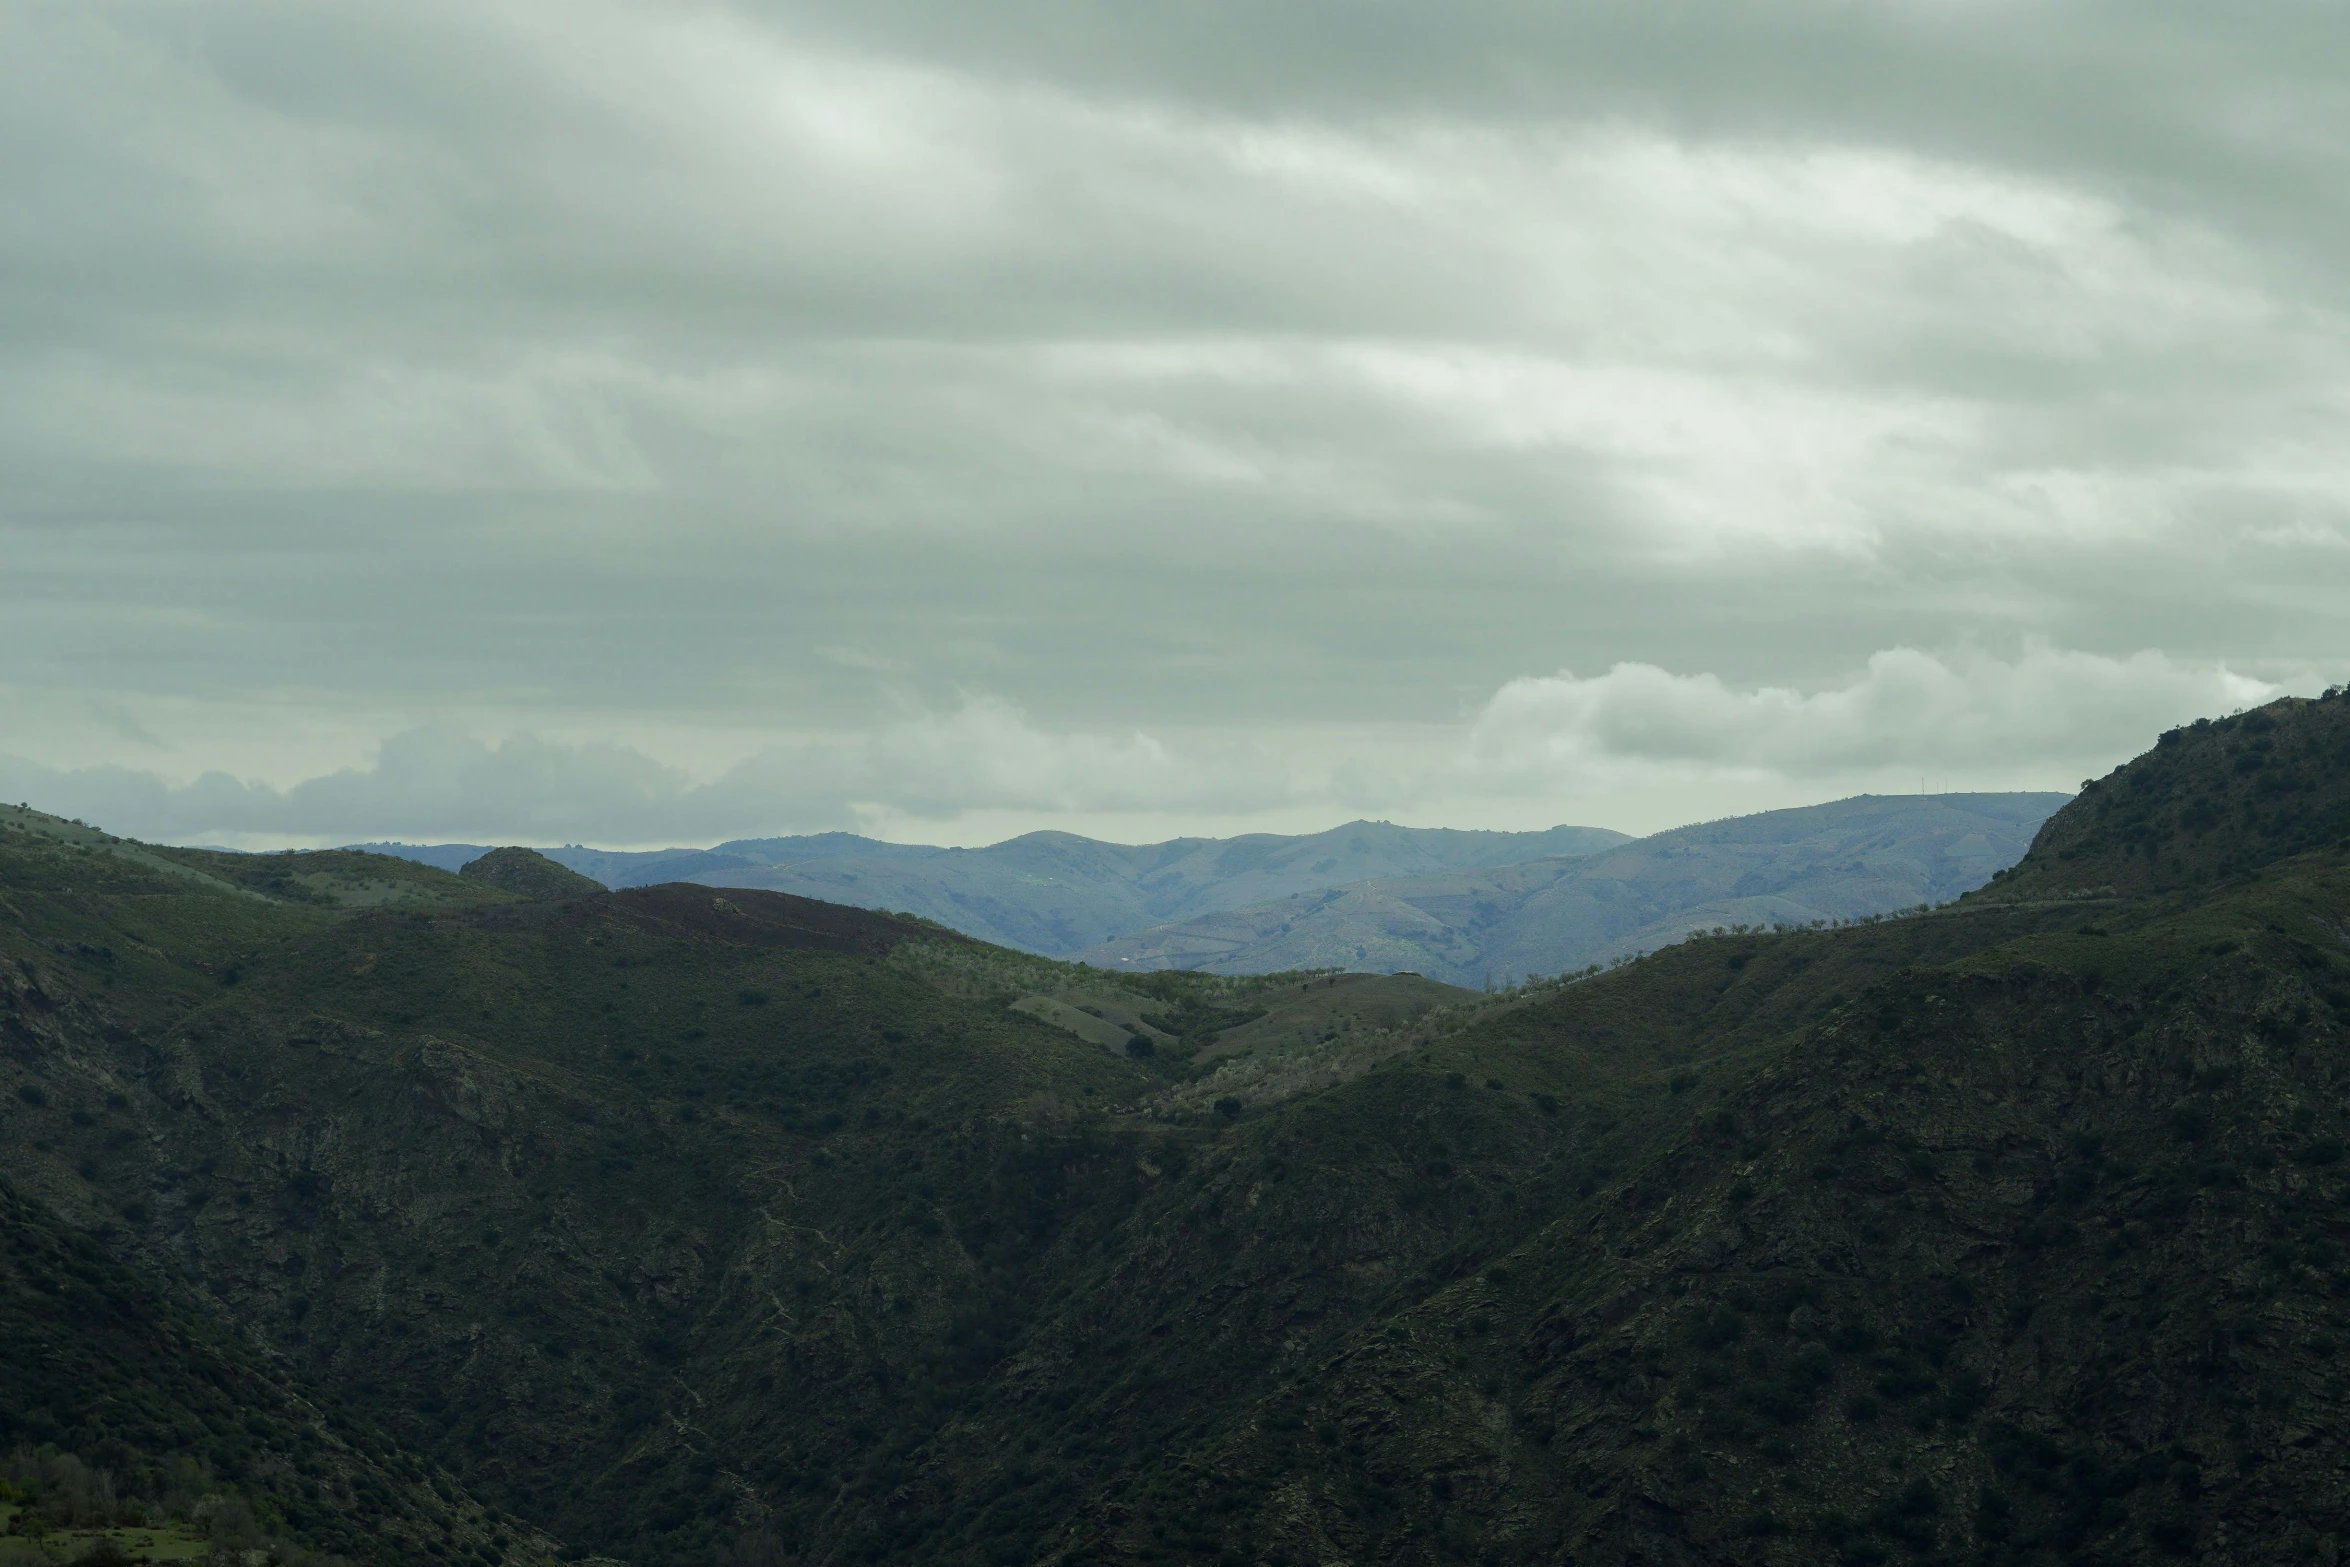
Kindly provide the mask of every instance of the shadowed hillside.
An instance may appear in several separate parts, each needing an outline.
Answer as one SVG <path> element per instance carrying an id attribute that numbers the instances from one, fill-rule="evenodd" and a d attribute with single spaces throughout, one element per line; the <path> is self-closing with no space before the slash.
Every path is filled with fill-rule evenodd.
<path id="1" fill-rule="evenodd" d="M 36 1481 L 15 1475 L 21 1535 L 34 1523 L 67 1539 L 112 1530 L 126 1542 L 141 1534 L 175 1544 L 205 1540 L 259 1547 L 271 1541 L 383 1562 L 436 1562 L 448 1551 L 543 1560 L 550 1542 L 482 1508 L 368 1424 L 316 1403 L 236 1336 L 114 1262 L 99 1242 L 72 1230 L 0 1180 L 0 1445 L 40 1445 L 86 1458 L 32 1462 Z"/>
<path id="2" fill-rule="evenodd" d="M 2350 835 L 2350 705 L 2342 701 L 2287 699 L 2261 709 L 2169 730 L 2149 754 L 2082 788 L 2082 807 L 2053 818 L 2035 845 L 2032 860 L 1999 879 L 1995 896 L 2018 899 L 2146 892 L 2212 883 L 2290 854 L 2339 844 Z"/>
<path id="3" fill-rule="evenodd" d="M 2013 876 L 1938 912 L 1851 927 L 1701 937 L 1587 978 L 1479 996 L 1408 976 L 1103 974 L 947 935 L 933 925 L 746 890 L 675 886 L 554 901 L 355 908 L 229 884 L 114 842 L 1 832 L 0 1157 L 15 1188 L 130 1269 L 187 1280 L 189 1302 L 306 1377 L 324 1406 L 452 1469 L 475 1494 L 565 1541 L 649 1565 L 782 1555 L 820 1562 L 1735 1563 L 2324 1562 L 2350 1535 L 2339 1347 L 2350 1339 L 2350 856 L 2319 833 L 2243 838 L 2224 877 L 2075 898 L 2007 896 L 2098 835 L 2098 797 L 2170 766 L 2163 746 L 2063 809 Z M 2273 754 L 2319 754 L 2343 707 L 2333 702 L 2264 708 Z M 2218 805 L 2271 809 L 2231 762 Z"/>

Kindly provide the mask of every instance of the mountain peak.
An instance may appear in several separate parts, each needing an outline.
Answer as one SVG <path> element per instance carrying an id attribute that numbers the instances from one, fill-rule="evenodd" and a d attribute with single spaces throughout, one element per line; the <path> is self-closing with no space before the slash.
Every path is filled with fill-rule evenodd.
<path id="1" fill-rule="evenodd" d="M 604 891 L 602 884 L 582 875 L 533 850 L 515 846 L 496 848 L 462 866 L 459 875 L 529 899 L 555 899 L 581 896 Z"/>
<path id="2" fill-rule="evenodd" d="M 2317 699 L 2285 698 L 2248 712 L 2197 722 L 2163 733 L 2155 747 L 2100 779 L 2087 780 L 2075 800 L 2046 821 L 2027 856 L 1981 895 L 1995 902 L 2096 893 L 2141 895 L 2213 882 L 2350 836 L 2350 697 L 2338 691 Z"/>

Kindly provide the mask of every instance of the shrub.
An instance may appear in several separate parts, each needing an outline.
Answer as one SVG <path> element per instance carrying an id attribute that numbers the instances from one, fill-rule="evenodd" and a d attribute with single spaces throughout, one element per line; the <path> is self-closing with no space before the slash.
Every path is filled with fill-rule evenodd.
<path id="1" fill-rule="evenodd" d="M 1728 1345 L 1744 1335 L 1745 1323 L 1737 1313 L 1725 1307 L 1715 1307 L 1699 1318 L 1692 1328 L 1692 1339 L 1702 1348 L 1716 1348 Z"/>
<path id="2" fill-rule="evenodd" d="M 224 1546 L 232 1550 L 242 1550 L 258 1543 L 260 1531 L 251 1510 L 243 1502 L 232 1499 L 216 1499 L 210 1505 L 203 1520 L 208 1538 L 217 1546 Z"/>

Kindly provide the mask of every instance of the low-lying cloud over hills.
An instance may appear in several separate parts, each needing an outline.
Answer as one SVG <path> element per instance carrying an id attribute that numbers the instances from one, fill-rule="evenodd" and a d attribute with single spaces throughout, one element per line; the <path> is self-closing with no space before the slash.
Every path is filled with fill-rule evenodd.
<path id="1" fill-rule="evenodd" d="M 1357 817 L 1515 831 L 1567 820 L 1632 832 L 1867 793 L 2071 788 L 2168 726 L 2337 679 L 2350 559 L 2350 472 L 2338 434 L 2350 359 L 2340 18 L 2119 4 L 1541 8 L 1512 3 L 1157 7 L 820 0 L 306 7 L 212 0 L 202 6 L 9 6 L 0 16 L 0 222 L 11 263 L 0 355 L 0 796 L 156 838 L 258 848 L 378 839 L 653 845 L 829 831 L 974 846 L 1048 828 L 1126 843 L 1316 828 Z"/>
<path id="2" fill-rule="evenodd" d="M 374 747 L 369 760 L 276 786 L 217 771 L 176 783 L 157 764 L 58 768 L 0 754 L 0 796 L 156 839 L 260 847 L 343 843 L 359 838 L 636 845 L 850 829 L 884 840 L 985 844 L 1048 827 L 1129 843 L 1295 827 L 1351 814 L 1498 829 L 1574 819 L 1637 833 L 1852 794 L 2068 788 L 2134 750 L 2145 733 L 2268 698 L 2282 688 L 2224 667 L 2148 653 L 2113 659 L 2037 646 L 2007 660 L 1890 649 L 1844 677 L 1797 686 L 1745 685 L 1641 663 L 1510 680 L 1452 723 L 1305 723 L 1273 737 L 1197 721 L 1122 730 L 1051 725 L 996 697 L 968 696 L 947 711 L 902 713 L 866 727 L 759 737 L 711 767 L 656 761 L 653 749 L 519 732 L 493 744 L 448 724 L 406 730 Z"/>

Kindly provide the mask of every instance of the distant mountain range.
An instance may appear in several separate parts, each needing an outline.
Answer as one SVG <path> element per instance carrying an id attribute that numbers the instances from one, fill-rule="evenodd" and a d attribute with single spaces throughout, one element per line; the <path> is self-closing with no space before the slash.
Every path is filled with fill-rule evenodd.
<path id="1" fill-rule="evenodd" d="M 978 849 L 892 844 L 844 833 L 730 841 L 714 848 L 616 852 L 564 845 L 544 854 L 615 889 L 676 881 L 787 892 L 843 904 L 913 913 L 993 943 L 1118 969 L 1185 967 L 1235 975 L 1312 967 L 1418 972 L 1461 985 L 1558 972 L 1679 939 L 1693 926 L 1811 922 L 1879 913 L 1966 893 L 2021 858 L 2042 821 L 2070 797 L 2045 793 L 1867 797 L 1683 828 L 1638 840 L 1606 829 L 1566 826 L 1526 833 L 1418 829 L 1362 820 L 1313 835 L 1188 838 L 1137 847 L 1042 831 Z M 489 850 L 484 845 L 355 844 L 453 871 Z"/>
<path id="2" fill-rule="evenodd" d="M 1462 986 L 1554 974 L 1681 940 L 1694 928 L 1809 924 L 1875 914 L 1959 897 L 2019 860 L 2044 821 L 2072 797 L 2054 792 L 1865 797 L 1677 828 L 1588 856 L 1363 882 L 1300 894 L 1131 933 L 1080 953 L 1081 961 L 1116 969 L 1188 968 L 1232 975 L 1332 967 L 1379 972 L 1412 971 Z"/>
<path id="3" fill-rule="evenodd" d="M 2047 797 L 1871 798 L 1684 829 L 1589 854 L 1368 881 L 1507 971 L 1551 967 L 1534 942 L 1662 943 L 1699 923 L 1744 924 L 1590 976 L 1481 995 L 1417 975 L 1122 973 L 994 947 L 922 922 L 766 891 L 673 884 L 607 892 L 516 846 L 461 874 L 356 851 L 238 853 L 147 844 L 0 804 L 0 1562 L 348 1560 L 358 1567 L 992 1567 L 1892 1565 L 2338 1567 L 2350 1527 L 2350 1394 L 2339 1375 L 2350 1277 L 2350 701 L 2337 692 L 2178 729 L 2038 824 Z M 1981 877 L 2038 823 L 2024 860 L 1940 910 L 1834 930 L 1751 930 L 1941 896 Z M 1082 865 L 1151 864 L 1152 852 L 1047 839 Z M 1228 845 L 1164 851 L 1204 877 Z M 1363 902 L 1358 882 L 1291 923 Z M 875 861 L 987 863 L 999 850 Z"/>
<path id="4" fill-rule="evenodd" d="M 914 913 L 993 943 L 1063 959 L 1129 932 L 1298 894 L 1370 880 L 1494 868 L 1548 857 L 1588 855 L 1632 841 L 1619 831 L 1569 826 L 1522 833 L 1409 828 L 1360 820 L 1311 836 L 1256 834 L 1226 839 L 1186 838 L 1142 846 L 1116 845 L 1062 832 L 1038 832 L 976 849 L 893 844 L 844 833 L 732 841 L 708 850 L 676 849 L 623 853 L 568 846 L 541 850 L 551 859 L 616 889 L 679 881 L 783 891 L 849 905 Z M 353 846 L 453 870 L 488 851 L 485 845 L 377 843 Z"/>

